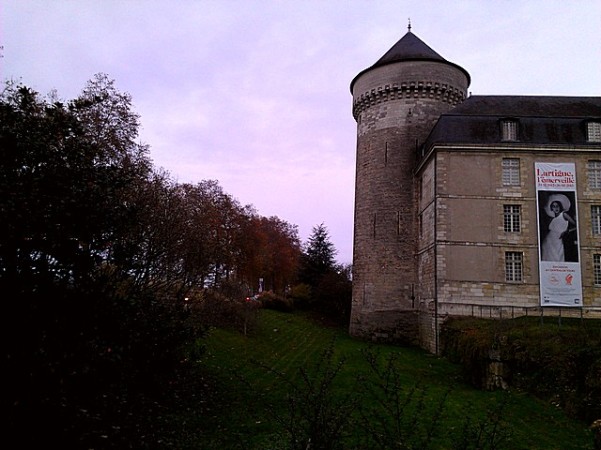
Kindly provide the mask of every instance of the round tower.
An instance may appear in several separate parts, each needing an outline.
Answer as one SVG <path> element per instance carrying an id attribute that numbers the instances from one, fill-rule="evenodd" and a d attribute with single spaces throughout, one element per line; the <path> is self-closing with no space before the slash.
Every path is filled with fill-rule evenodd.
<path id="1" fill-rule="evenodd" d="M 409 26 L 409 31 L 373 65 L 359 73 L 350 84 L 353 97 L 353 115 L 357 123 L 353 266 L 353 294 L 350 333 L 356 336 L 417 342 L 418 337 L 416 305 L 416 242 L 418 235 L 418 219 L 416 211 L 416 181 L 412 178 L 418 149 L 440 116 L 465 99 L 470 80 L 467 71 L 443 58 L 412 33 Z"/>

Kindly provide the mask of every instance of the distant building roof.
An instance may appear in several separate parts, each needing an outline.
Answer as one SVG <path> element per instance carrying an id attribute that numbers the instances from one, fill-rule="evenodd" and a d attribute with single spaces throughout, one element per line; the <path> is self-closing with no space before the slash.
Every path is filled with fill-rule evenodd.
<path id="1" fill-rule="evenodd" d="M 378 67 L 398 62 L 407 61 L 432 61 L 439 62 L 453 66 L 461 70 L 466 75 L 469 86 L 471 78 L 468 72 L 458 65 L 448 61 L 441 56 L 410 31 L 408 31 L 405 35 L 390 48 L 376 63 L 359 73 L 351 82 L 351 93 L 356 80 L 364 73 Z"/>
<path id="2" fill-rule="evenodd" d="M 502 140 L 500 122 L 504 119 L 514 119 L 518 121 L 518 139 L 509 144 L 589 145 L 599 147 L 600 143 L 592 143 L 587 140 L 586 122 L 591 119 L 601 121 L 601 97 L 564 97 L 542 96 L 471 96 L 455 108 L 440 117 L 426 141 L 424 147 L 425 151 L 434 144 L 493 144 L 509 143 Z"/>
<path id="3" fill-rule="evenodd" d="M 471 96 L 445 115 L 483 115 L 529 117 L 601 117 L 601 97 L 574 97 L 552 96 L 510 96 L 489 95 L 485 96 Z"/>

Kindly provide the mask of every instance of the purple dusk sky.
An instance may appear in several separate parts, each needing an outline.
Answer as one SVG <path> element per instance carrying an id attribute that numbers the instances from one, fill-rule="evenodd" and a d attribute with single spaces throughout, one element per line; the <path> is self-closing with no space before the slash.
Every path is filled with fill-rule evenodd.
<path id="1" fill-rule="evenodd" d="M 465 68 L 473 78 L 469 91 L 474 94 L 600 96 L 601 84 L 601 3 L 597 0 L 474 0 L 470 1 L 284 0 L 160 0 L 4 0 L 0 6 L 2 58 L 0 64 L 2 79 L 16 79 L 45 95 L 55 88 L 60 98 L 73 99 L 96 73 L 107 73 L 119 90 L 130 93 L 142 123 L 141 140 L 149 145 L 154 167 L 166 169 L 175 181 L 195 183 L 212 178 L 243 205 L 252 204 L 262 216 L 275 216 L 297 226 L 304 243 L 314 226 L 324 223 L 337 250 L 339 263 L 352 263 L 353 214 L 356 129 L 351 113 L 350 82 L 357 73 L 376 62 L 407 30 L 408 17 L 414 33 L 443 57 Z"/>

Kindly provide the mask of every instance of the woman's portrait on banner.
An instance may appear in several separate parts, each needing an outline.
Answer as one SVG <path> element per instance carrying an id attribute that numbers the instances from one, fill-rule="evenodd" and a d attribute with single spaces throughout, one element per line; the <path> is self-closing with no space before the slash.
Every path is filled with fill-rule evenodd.
<path id="1" fill-rule="evenodd" d="M 539 240 L 541 261 L 566 262 L 578 262 L 578 238 L 574 194 L 573 192 L 565 191 L 561 192 L 553 191 L 538 191 L 539 217 Z"/>

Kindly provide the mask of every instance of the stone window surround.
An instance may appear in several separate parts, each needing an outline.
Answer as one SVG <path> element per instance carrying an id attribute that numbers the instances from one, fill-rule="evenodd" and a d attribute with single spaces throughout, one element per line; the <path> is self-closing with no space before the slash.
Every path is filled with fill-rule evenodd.
<path id="1" fill-rule="evenodd" d="M 503 224 L 505 232 L 514 233 L 519 233 L 521 230 L 521 206 L 513 204 L 503 204 Z"/>
<path id="2" fill-rule="evenodd" d="M 591 205 L 591 218 L 592 234 L 596 236 L 601 236 L 601 205 Z"/>
<path id="3" fill-rule="evenodd" d="M 520 186 L 520 158 L 502 158 L 502 184 L 505 186 Z"/>
<path id="4" fill-rule="evenodd" d="M 587 166 L 588 184 L 590 189 L 597 189 L 601 190 L 601 160 L 590 160 L 587 162 Z"/>
<path id="5" fill-rule="evenodd" d="M 505 282 L 523 282 L 523 253 L 514 251 L 506 251 L 505 254 Z"/>
<path id="6" fill-rule="evenodd" d="M 594 254 L 593 257 L 593 281 L 594 285 L 599 286 L 601 285 L 601 254 Z"/>

